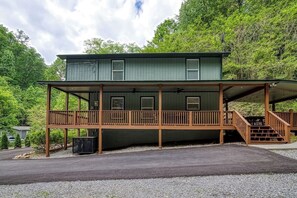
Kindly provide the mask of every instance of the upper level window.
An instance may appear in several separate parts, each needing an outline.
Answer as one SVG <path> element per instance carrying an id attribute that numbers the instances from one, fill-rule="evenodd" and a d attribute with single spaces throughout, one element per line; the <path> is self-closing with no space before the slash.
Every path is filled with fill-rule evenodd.
<path id="1" fill-rule="evenodd" d="M 199 59 L 187 59 L 187 80 L 199 80 Z"/>
<path id="2" fill-rule="evenodd" d="M 112 60 L 112 80 L 119 81 L 120 81 L 124 80 L 124 60 Z"/>
<path id="3" fill-rule="evenodd" d="M 186 97 L 187 106 L 187 110 L 193 111 L 197 111 L 201 109 L 200 106 L 200 97 Z"/>
<path id="4" fill-rule="evenodd" d="M 141 97 L 141 110 L 154 110 L 154 97 Z"/>
<path id="5" fill-rule="evenodd" d="M 124 110 L 124 97 L 111 97 L 111 110 Z"/>

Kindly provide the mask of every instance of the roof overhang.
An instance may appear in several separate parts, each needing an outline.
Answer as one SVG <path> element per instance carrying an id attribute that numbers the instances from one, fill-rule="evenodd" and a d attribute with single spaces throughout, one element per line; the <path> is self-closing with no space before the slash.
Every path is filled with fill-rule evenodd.
<path id="1" fill-rule="evenodd" d="M 98 92 L 100 89 L 100 85 L 104 85 L 104 92 L 114 92 L 118 93 L 125 92 L 133 93 L 138 92 L 157 92 L 161 85 L 164 92 L 174 92 L 178 93 L 183 92 L 219 92 L 219 84 L 223 84 L 224 96 L 224 101 L 227 102 L 235 101 L 244 102 L 253 102 L 260 103 L 264 102 L 264 88 L 265 84 L 269 84 L 270 90 L 270 103 L 276 103 L 297 98 L 297 81 L 287 80 L 203 80 L 199 81 L 124 81 L 126 82 L 118 81 L 40 81 L 39 83 L 43 85 L 51 85 L 52 87 L 62 91 L 70 93 L 89 101 L 89 92 Z"/>
<path id="2" fill-rule="evenodd" d="M 203 52 L 199 53 L 198 52 L 194 53 L 128 53 L 108 54 L 69 54 L 57 55 L 59 58 L 64 59 L 116 59 L 135 58 L 187 58 L 208 57 L 224 57 L 228 56 L 231 52 Z"/>

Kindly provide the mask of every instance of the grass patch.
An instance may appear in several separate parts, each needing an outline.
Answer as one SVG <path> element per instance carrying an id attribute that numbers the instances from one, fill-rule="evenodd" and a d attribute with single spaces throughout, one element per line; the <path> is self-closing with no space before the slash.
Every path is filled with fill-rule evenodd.
<path id="1" fill-rule="evenodd" d="M 297 142 L 297 136 L 295 135 L 291 135 L 290 139 L 291 141 L 291 143 L 296 142 Z"/>

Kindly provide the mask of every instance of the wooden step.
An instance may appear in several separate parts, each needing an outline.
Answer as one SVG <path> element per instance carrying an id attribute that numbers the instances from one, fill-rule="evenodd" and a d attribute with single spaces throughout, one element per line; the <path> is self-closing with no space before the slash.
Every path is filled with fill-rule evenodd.
<path id="1" fill-rule="evenodd" d="M 285 140 L 281 137 L 252 137 L 251 140 L 267 141 L 280 141 Z"/>
<path id="2" fill-rule="evenodd" d="M 284 141 L 264 141 L 260 140 L 262 141 L 252 140 L 251 139 L 250 144 L 283 144 L 287 142 Z"/>

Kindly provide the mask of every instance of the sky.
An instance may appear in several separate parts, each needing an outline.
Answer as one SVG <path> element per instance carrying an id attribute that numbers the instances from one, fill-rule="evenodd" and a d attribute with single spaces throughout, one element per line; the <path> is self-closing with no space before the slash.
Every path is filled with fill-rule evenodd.
<path id="1" fill-rule="evenodd" d="M 10 30 L 16 32 L 17 29 L 23 30 L 30 38 L 30 45 L 36 49 L 44 58 L 47 64 L 51 64 L 56 58 L 56 54 L 63 54 L 84 53 L 84 41 L 93 38 L 101 38 L 105 40 L 111 40 L 123 43 L 135 43 L 141 46 L 145 45 L 147 41 L 153 39 L 155 27 L 168 18 L 174 18 L 178 13 L 180 7 L 183 0 L 0 0 L 0 24 L 2 24 Z"/>

